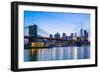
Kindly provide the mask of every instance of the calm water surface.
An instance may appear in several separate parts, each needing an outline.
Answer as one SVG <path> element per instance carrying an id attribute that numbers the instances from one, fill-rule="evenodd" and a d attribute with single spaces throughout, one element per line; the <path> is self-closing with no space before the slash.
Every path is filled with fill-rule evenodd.
<path id="1" fill-rule="evenodd" d="M 67 60 L 82 59 L 86 59 L 90 58 L 90 47 L 82 46 L 84 47 L 59 47 L 47 48 L 33 49 L 24 49 L 24 60 L 25 62 L 32 61 L 42 61 L 57 60 Z"/>

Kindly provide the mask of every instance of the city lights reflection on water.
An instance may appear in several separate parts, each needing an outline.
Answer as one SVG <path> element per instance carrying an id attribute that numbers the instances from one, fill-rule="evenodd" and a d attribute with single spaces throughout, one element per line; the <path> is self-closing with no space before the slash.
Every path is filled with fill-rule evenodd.
<path id="1" fill-rule="evenodd" d="M 33 49 L 24 49 L 24 60 L 25 62 L 36 61 L 44 61 L 59 60 L 67 60 L 82 59 L 89 59 L 90 57 L 90 47 L 84 46 L 80 46 L 82 47 L 60 47 L 46 48 L 42 48 L 38 49 L 40 48 L 36 49 L 35 48 Z"/>

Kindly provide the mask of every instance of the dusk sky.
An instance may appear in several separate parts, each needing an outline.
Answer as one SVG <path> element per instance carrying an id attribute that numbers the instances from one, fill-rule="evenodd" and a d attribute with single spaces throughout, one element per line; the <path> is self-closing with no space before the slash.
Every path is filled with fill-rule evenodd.
<path id="1" fill-rule="evenodd" d="M 37 26 L 46 32 L 50 34 L 54 34 L 53 35 L 58 32 L 59 32 L 61 36 L 64 31 L 67 35 L 70 35 L 70 33 L 75 33 L 75 31 L 78 35 L 79 33 L 81 28 L 88 30 L 90 33 L 90 14 L 86 14 L 82 13 L 78 14 L 80 13 L 64 13 L 50 12 L 40 12 L 28 11 L 24 11 L 24 25 L 25 27 L 33 24 L 39 25 Z"/>

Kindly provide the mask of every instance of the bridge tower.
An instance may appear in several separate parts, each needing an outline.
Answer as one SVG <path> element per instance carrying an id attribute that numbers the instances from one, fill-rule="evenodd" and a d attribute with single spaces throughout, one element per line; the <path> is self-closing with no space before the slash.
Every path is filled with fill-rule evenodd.
<path id="1" fill-rule="evenodd" d="M 37 38 L 37 25 L 33 25 L 29 26 L 29 38 L 30 36 L 29 40 L 29 44 L 31 44 L 33 42 L 37 42 L 38 41 Z"/>

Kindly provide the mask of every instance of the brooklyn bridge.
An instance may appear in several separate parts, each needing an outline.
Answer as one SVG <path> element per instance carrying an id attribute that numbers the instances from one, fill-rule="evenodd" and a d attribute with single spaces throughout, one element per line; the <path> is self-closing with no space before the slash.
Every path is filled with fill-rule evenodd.
<path id="1" fill-rule="evenodd" d="M 56 47 L 69 46 L 79 46 L 86 45 L 90 45 L 90 44 L 87 38 L 77 37 L 79 36 L 73 36 L 72 34 L 72 38 L 69 39 L 65 38 L 59 38 L 61 37 L 57 38 L 58 37 L 54 38 L 56 37 L 50 37 L 50 33 L 47 33 L 47 32 L 36 25 L 34 25 L 36 24 L 24 27 L 24 39 L 24 47 L 28 48 L 31 47 L 33 48 L 36 47 L 34 48 L 39 47 L 39 48 L 42 47 L 40 48 L 47 47 L 54 47 L 52 46 Z M 27 43 L 26 44 L 25 42 L 26 42 L 25 39 L 26 41 L 27 39 Z"/>

